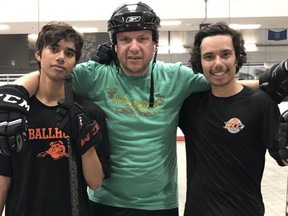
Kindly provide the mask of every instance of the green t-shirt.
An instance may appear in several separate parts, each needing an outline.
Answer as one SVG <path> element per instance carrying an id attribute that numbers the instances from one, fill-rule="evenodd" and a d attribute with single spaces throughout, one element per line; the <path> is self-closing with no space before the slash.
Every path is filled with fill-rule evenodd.
<path id="1" fill-rule="evenodd" d="M 139 77 L 128 76 L 114 65 L 101 65 L 92 61 L 77 65 L 73 73 L 74 91 L 79 95 L 87 98 L 98 104 L 105 111 L 111 152 L 111 177 L 103 181 L 103 186 L 95 191 L 88 189 L 89 198 L 95 202 L 111 206 L 149 210 L 169 209 L 178 207 L 177 163 L 176 152 L 176 133 L 180 108 L 184 100 L 192 93 L 209 90 L 210 86 L 202 74 L 196 74 L 189 68 L 178 63 L 171 65 L 158 60 L 153 70 L 154 82 L 154 91 L 155 103 L 154 108 L 148 108 L 148 104 L 150 92 L 150 86 L 151 70 L 147 75 Z"/>

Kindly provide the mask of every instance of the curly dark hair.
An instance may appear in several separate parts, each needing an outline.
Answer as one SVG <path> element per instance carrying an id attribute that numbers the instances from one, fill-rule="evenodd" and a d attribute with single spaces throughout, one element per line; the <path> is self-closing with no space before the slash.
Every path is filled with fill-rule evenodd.
<path id="1" fill-rule="evenodd" d="M 245 62 L 246 64 L 247 58 L 247 54 L 245 50 L 243 36 L 242 38 L 242 33 L 231 28 L 226 24 L 222 22 L 219 22 L 215 24 L 211 24 L 205 27 L 197 32 L 194 37 L 194 43 L 192 49 L 189 62 L 191 64 L 192 68 L 195 72 L 199 72 L 203 73 L 203 71 L 201 61 L 201 50 L 200 46 L 202 42 L 203 39 L 209 36 L 222 35 L 230 35 L 232 38 L 232 40 L 235 52 L 237 65 L 236 68 L 236 74 Z"/>

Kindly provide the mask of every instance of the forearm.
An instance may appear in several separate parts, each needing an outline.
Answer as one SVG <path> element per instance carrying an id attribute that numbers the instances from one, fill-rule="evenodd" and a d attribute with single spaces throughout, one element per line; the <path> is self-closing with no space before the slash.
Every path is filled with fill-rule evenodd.
<path id="1" fill-rule="evenodd" d="M 81 156 L 82 158 L 82 167 L 84 176 L 88 186 L 92 189 L 94 190 L 98 188 L 102 185 L 102 183 L 104 176 L 101 163 L 97 155 L 96 151 L 94 147 L 91 147 L 86 153 Z"/>
<path id="2" fill-rule="evenodd" d="M 239 83 L 245 86 L 247 86 L 253 89 L 258 89 L 260 87 L 259 84 L 259 80 L 238 80 Z"/>
<path id="3" fill-rule="evenodd" d="M 6 201 L 6 199 L 8 192 L 11 180 L 11 178 L 10 177 L 2 176 L 0 174 L 0 212 L 2 215 L 3 211 Z"/>
<path id="4" fill-rule="evenodd" d="M 24 75 L 21 77 L 17 79 L 13 82 L 15 84 L 24 86 L 27 90 L 28 91 L 30 96 L 34 95 L 36 92 L 38 88 L 39 84 L 39 79 L 40 75 L 39 71 L 35 71 Z"/>

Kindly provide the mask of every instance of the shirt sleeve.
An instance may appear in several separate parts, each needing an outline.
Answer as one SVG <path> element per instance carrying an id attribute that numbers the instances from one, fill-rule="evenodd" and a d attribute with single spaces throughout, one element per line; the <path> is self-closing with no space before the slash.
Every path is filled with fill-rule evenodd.
<path id="1" fill-rule="evenodd" d="M 11 157 L 1 154 L 0 155 L 0 175 L 10 177 L 12 176 L 12 172 Z"/>

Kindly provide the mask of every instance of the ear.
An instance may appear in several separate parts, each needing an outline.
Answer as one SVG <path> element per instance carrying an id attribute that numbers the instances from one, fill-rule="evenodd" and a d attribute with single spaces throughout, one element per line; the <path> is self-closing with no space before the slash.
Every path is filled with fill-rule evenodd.
<path id="1" fill-rule="evenodd" d="M 158 47 L 157 44 L 154 44 L 154 52 L 157 52 L 158 51 Z"/>
<path id="2" fill-rule="evenodd" d="M 41 57 L 38 49 L 36 52 L 35 50 L 35 58 L 40 62 L 41 61 Z"/>
<path id="3" fill-rule="evenodd" d="M 114 50 L 117 54 L 117 44 L 116 44 L 112 47 L 114 47 Z"/>

